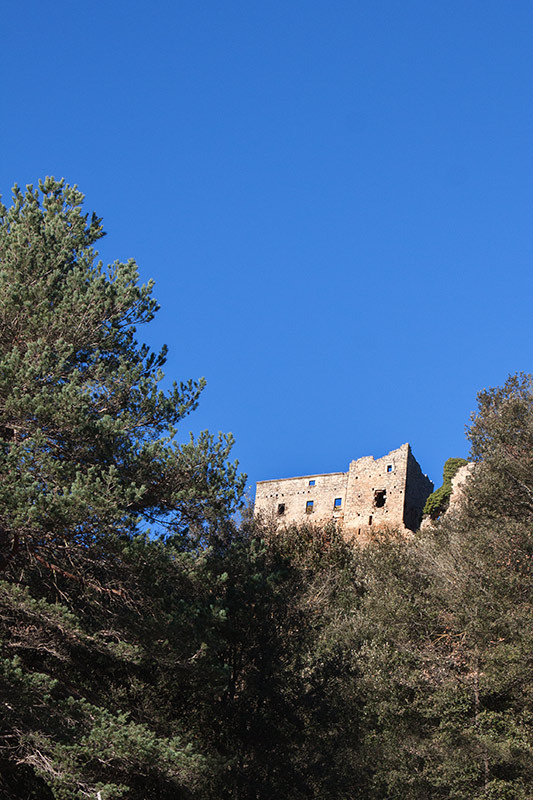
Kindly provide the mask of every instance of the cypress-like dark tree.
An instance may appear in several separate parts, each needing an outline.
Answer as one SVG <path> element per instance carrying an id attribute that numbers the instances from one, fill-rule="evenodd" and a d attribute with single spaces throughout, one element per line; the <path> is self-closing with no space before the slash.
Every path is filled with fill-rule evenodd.
<path id="1" fill-rule="evenodd" d="M 30 186 L 24 192 L 14 187 L 12 208 L 0 207 L 0 569 L 24 553 L 51 567 L 59 554 L 69 555 L 119 534 L 129 535 L 150 524 L 175 534 L 193 530 L 199 535 L 237 507 L 244 483 L 228 457 L 232 444 L 231 434 L 214 438 L 206 432 L 182 446 L 175 443 L 176 426 L 197 404 L 204 380 L 176 384 L 166 393 L 159 389 L 166 348 L 157 355 L 136 341 L 136 327 L 151 320 L 158 307 L 152 296 L 152 282 L 140 287 L 135 261 L 103 267 L 93 246 L 104 234 L 99 217 L 82 213 L 83 194 L 63 181 L 46 178 L 36 190 Z"/>

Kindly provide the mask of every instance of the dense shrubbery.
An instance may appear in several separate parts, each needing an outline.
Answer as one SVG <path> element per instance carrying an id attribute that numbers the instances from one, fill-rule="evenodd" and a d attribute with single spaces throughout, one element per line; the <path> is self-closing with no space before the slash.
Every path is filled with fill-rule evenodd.
<path id="1" fill-rule="evenodd" d="M 148 289 L 138 289 L 133 265 L 116 265 L 110 274 L 95 265 L 90 245 L 101 232 L 98 219 L 88 223 L 79 210 L 80 195 L 49 181 L 39 193 L 16 194 L 14 209 L 3 214 L 0 242 L 0 295 L 2 302 L 0 402 L 0 541 L 2 557 L 0 588 L 0 796 L 14 800 L 92 798 L 230 800 L 315 799 L 376 800 L 527 800 L 533 780 L 531 741 L 533 713 L 532 514 L 533 391 L 531 378 L 516 375 L 501 389 L 484 392 L 470 430 L 473 456 L 479 461 L 461 511 L 409 541 L 387 534 L 362 550 L 345 542 L 334 529 L 289 528 L 278 534 L 246 514 L 238 527 L 230 521 L 242 485 L 227 457 L 231 440 L 204 438 L 182 447 L 173 444 L 174 425 L 195 405 L 200 385 L 187 384 L 165 396 L 155 390 L 164 354 L 156 359 L 134 342 L 134 324 L 147 320 L 155 309 Z"/>

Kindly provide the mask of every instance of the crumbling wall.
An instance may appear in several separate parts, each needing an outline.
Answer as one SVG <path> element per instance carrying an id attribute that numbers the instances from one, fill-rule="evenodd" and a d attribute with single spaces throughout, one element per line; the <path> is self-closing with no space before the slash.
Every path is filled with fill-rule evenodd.
<path id="1" fill-rule="evenodd" d="M 415 531 L 420 528 L 424 506 L 429 495 L 433 492 L 434 486 L 432 481 L 422 471 L 418 463 L 412 454 L 410 447 L 409 448 L 407 463 L 407 471 L 405 501 L 404 516 L 404 524 L 407 529 Z"/>
<path id="2" fill-rule="evenodd" d="M 465 493 L 465 485 L 472 475 L 475 468 L 475 462 L 469 462 L 458 469 L 452 480 L 452 489 L 450 497 L 448 510 L 457 510 L 460 506 L 464 499 Z"/>
<path id="3" fill-rule="evenodd" d="M 283 525 L 294 523 L 310 522 L 323 524 L 333 520 L 341 524 L 346 500 L 347 472 L 303 476 L 294 478 L 257 482 L 255 512 L 259 512 L 268 519 Z"/>
<path id="4" fill-rule="evenodd" d="M 381 458 L 365 457 L 351 462 L 349 471 L 344 530 L 347 536 L 367 538 L 375 529 L 396 527 L 403 528 L 403 517 L 407 467 L 408 445 L 404 445 Z"/>
<path id="5" fill-rule="evenodd" d="M 434 486 L 422 472 L 408 445 L 404 444 L 399 448 L 378 459 L 368 456 L 351 462 L 348 472 L 310 475 L 293 478 L 257 482 L 255 512 L 261 514 L 278 525 L 307 522 L 324 524 L 333 520 L 349 538 L 368 539 L 375 530 L 390 528 L 417 530 L 425 501 Z"/>

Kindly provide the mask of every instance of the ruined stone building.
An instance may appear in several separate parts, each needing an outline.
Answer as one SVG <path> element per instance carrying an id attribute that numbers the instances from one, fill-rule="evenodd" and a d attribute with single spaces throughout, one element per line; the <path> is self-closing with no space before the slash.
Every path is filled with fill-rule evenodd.
<path id="1" fill-rule="evenodd" d="M 407 443 L 376 460 L 370 456 L 351 461 L 348 472 L 311 475 L 284 479 L 259 481 L 256 489 L 255 512 L 275 521 L 280 526 L 292 523 L 312 522 L 321 524 L 334 521 L 348 538 L 359 537 L 367 539 L 373 530 L 388 527 L 412 532 L 419 528 L 426 499 L 433 490 L 433 483 L 423 474 Z"/>

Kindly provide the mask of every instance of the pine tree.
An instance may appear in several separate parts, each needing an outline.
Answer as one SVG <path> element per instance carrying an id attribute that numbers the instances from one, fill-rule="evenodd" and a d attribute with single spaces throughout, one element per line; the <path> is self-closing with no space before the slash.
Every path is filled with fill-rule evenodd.
<path id="1" fill-rule="evenodd" d="M 31 185 L 23 192 L 15 185 L 11 209 L 0 205 L 0 568 L 4 568 L 18 554 L 28 554 L 51 567 L 60 552 L 68 554 L 120 534 L 129 535 L 151 524 L 174 535 L 193 530 L 200 534 L 228 514 L 237 506 L 244 482 L 227 458 L 232 445 L 232 435 L 211 436 L 206 432 L 181 447 L 175 440 L 178 423 L 196 407 L 204 380 L 176 384 L 166 393 L 158 389 L 167 348 L 156 354 L 136 341 L 136 326 L 151 321 L 158 307 L 152 295 L 152 282 L 139 286 L 137 266 L 133 260 L 104 267 L 93 246 L 104 234 L 99 217 L 82 214 L 83 194 L 63 181 L 46 178 L 35 190 Z"/>

